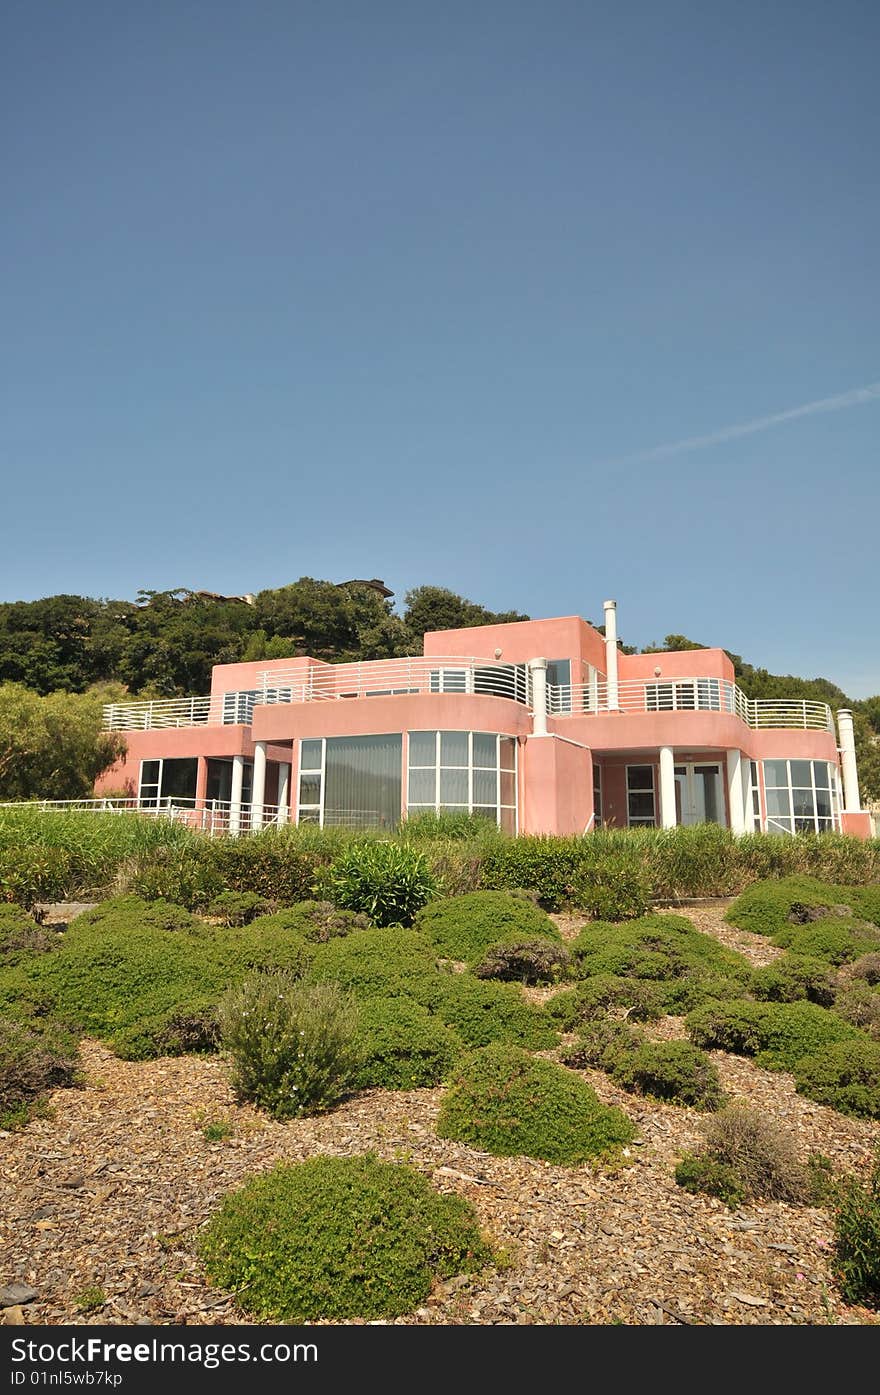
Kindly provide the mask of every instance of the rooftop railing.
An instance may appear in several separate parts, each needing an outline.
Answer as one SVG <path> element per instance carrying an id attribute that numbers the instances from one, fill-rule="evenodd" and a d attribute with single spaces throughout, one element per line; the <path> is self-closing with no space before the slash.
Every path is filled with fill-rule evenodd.
<path id="1" fill-rule="evenodd" d="M 753 729 L 778 728 L 834 731 L 832 711 L 826 703 L 806 700 L 750 700 L 733 680 L 705 677 L 688 677 L 662 680 L 626 680 L 618 682 L 616 704 L 606 681 L 562 686 L 548 685 L 548 711 L 551 716 L 579 715 L 619 711 L 627 714 L 646 713 L 712 711 L 734 715 Z"/>

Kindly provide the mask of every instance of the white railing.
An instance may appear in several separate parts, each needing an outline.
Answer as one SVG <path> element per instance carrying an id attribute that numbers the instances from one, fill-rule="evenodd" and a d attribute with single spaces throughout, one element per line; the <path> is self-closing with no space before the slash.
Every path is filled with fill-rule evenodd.
<path id="1" fill-rule="evenodd" d="M 256 703 L 303 702 L 417 694 L 462 693 L 496 696 L 527 704 L 530 696 L 528 673 L 525 664 L 505 664 L 473 657 L 418 657 L 337 664 L 303 670 L 267 670 L 257 674 L 258 693 Z"/>
<path id="2" fill-rule="evenodd" d="M 281 826 L 289 822 L 289 812 L 285 805 L 242 803 L 236 808 L 230 801 L 175 798 L 149 799 L 98 797 L 78 800 L 47 800 L 0 803 L 0 818 L 3 810 L 29 809 L 38 812 L 87 812 L 113 814 L 134 814 L 169 820 L 212 835 L 247 833 L 275 825 Z"/>
<path id="3" fill-rule="evenodd" d="M 712 711 L 735 715 L 751 728 L 785 728 L 835 731 L 830 707 L 826 703 L 803 700 L 751 700 L 732 680 L 706 677 L 691 677 L 647 681 L 623 680 L 618 683 L 617 704 L 609 704 L 608 683 L 548 686 L 548 711 L 552 716 L 579 715 L 617 710 L 626 713 L 642 713 Z"/>
<path id="4" fill-rule="evenodd" d="M 182 727 L 213 724 L 218 725 L 223 723 L 222 699 L 208 696 L 106 704 L 103 710 L 105 730 L 127 731 Z"/>

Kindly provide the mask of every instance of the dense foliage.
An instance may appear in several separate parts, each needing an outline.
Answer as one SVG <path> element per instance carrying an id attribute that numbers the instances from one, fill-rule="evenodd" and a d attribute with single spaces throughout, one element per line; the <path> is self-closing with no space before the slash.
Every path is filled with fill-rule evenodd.
<path id="1" fill-rule="evenodd" d="M 560 943 L 559 932 L 548 916 L 529 900 L 500 892 L 485 891 L 432 900 L 416 917 L 416 924 L 432 941 L 439 955 L 450 960 L 478 964 L 488 949 L 501 940 L 543 938 Z"/>
<path id="2" fill-rule="evenodd" d="M 410 1313 L 425 1300 L 435 1280 L 479 1269 L 492 1260 L 491 1252 L 481 1237 L 471 1205 L 459 1197 L 439 1195 L 419 1173 L 405 1165 L 381 1162 L 369 1155 L 358 1157 L 316 1157 L 294 1166 L 282 1165 L 249 1181 L 242 1189 L 228 1195 L 201 1237 L 200 1248 L 210 1280 L 235 1293 L 241 1308 L 256 1317 L 291 1323 L 320 1320 L 384 1319 Z"/>
<path id="3" fill-rule="evenodd" d="M 880 1308 L 880 1154 L 878 1152 L 870 1176 L 864 1181 L 852 1176 L 839 1184 L 832 1198 L 835 1229 L 834 1267 L 843 1296 L 848 1303 L 860 1303 L 873 1308 Z"/>

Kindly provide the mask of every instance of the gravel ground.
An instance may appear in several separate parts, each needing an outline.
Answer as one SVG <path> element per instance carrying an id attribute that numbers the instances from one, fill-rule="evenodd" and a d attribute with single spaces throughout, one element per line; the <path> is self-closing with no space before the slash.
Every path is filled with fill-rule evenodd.
<path id="1" fill-rule="evenodd" d="M 499 1158 L 438 1138 L 433 1130 L 442 1091 L 364 1093 L 326 1116 L 277 1124 L 234 1102 L 222 1059 L 188 1057 L 136 1063 L 119 1061 L 97 1042 L 83 1045 L 86 1085 L 53 1094 L 50 1115 L 0 1139 L 0 1287 L 16 1281 L 36 1291 L 32 1302 L 4 1310 L 4 1322 L 83 1323 L 223 1324 L 246 1321 L 228 1294 L 208 1287 L 195 1254 L 194 1238 L 225 1192 L 280 1160 L 299 1160 L 317 1153 L 347 1155 L 372 1150 L 384 1159 L 410 1161 L 444 1190 L 468 1197 L 503 1258 L 497 1267 L 437 1286 L 424 1307 L 399 1323 L 849 1324 L 876 1321 L 868 1311 L 841 1304 L 828 1268 L 833 1233 L 825 1212 L 778 1203 L 745 1206 L 734 1213 L 710 1198 L 691 1196 L 676 1186 L 671 1171 L 681 1152 L 700 1141 L 700 1114 L 624 1094 L 599 1072 L 582 1072 L 605 1102 L 622 1105 L 638 1125 L 638 1140 L 618 1169 L 563 1168 L 523 1158 Z M 847 1170 L 865 1167 L 880 1139 L 880 1126 L 843 1117 L 796 1095 L 790 1075 L 764 1072 L 745 1060 L 713 1052 L 725 1089 L 765 1109 L 795 1132 L 803 1156 L 818 1148 Z M 723 938 L 722 907 L 687 911 L 700 928 Z M 219 1119 L 229 1124 L 230 1135 L 217 1143 L 205 1141 L 204 1124 Z M 653 1029 L 657 1035 L 681 1035 L 679 1019 L 665 1019 Z M 757 937 L 748 936 L 755 957 L 767 948 Z"/>

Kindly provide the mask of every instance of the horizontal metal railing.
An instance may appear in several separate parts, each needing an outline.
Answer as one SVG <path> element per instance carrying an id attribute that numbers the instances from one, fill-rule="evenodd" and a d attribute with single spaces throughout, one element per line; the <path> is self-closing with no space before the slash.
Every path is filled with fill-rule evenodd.
<path id="1" fill-rule="evenodd" d="M 733 680 L 704 677 L 688 677 L 661 680 L 623 680 L 618 683 L 617 703 L 610 701 L 607 681 L 558 686 L 548 684 L 548 713 L 555 716 L 602 713 L 614 710 L 626 713 L 645 713 L 711 711 L 733 714 L 753 729 L 779 728 L 835 731 L 830 707 L 822 702 L 803 700 L 750 700 Z"/>
<path id="2" fill-rule="evenodd" d="M 337 664 L 311 668 L 304 674 L 302 670 L 267 670 L 257 674 L 258 702 L 303 702 L 414 694 L 457 693 L 481 694 L 506 698 L 525 704 L 529 701 L 529 681 L 526 666 L 500 663 L 473 657 L 418 657 Z"/>
<path id="3" fill-rule="evenodd" d="M 87 812 L 113 814 L 136 814 L 173 821 L 194 829 L 216 835 L 242 833 L 289 822 L 288 807 L 274 804 L 241 803 L 237 808 L 228 800 L 199 800 L 173 797 L 160 799 L 142 798 L 95 797 L 75 800 L 38 800 L 23 802 L 0 802 L 0 810 L 30 809 L 39 812 Z"/>

